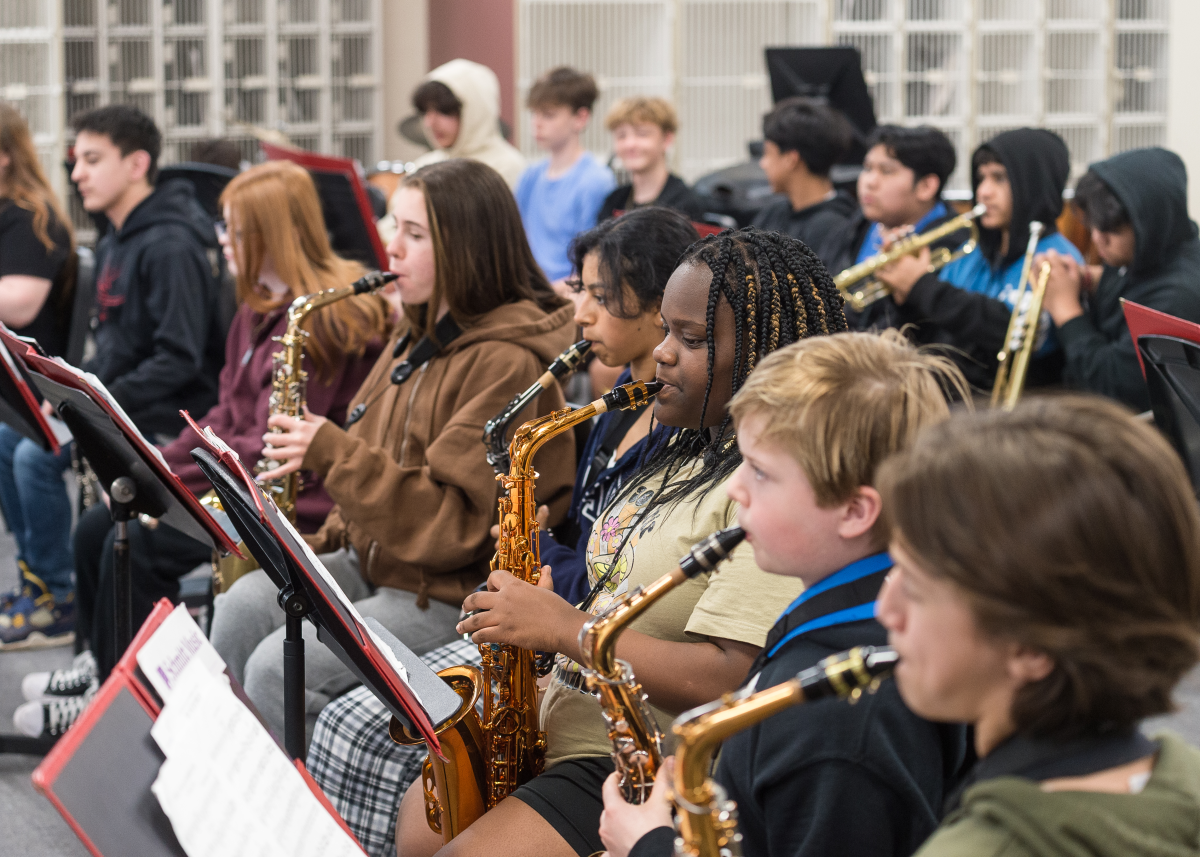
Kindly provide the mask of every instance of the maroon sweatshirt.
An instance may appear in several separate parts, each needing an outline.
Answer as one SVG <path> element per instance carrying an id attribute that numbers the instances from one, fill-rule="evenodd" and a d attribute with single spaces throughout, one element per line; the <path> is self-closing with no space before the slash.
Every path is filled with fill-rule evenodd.
<path id="1" fill-rule="evenodd" d="M 286 306 L 264 316 L 243 305 L 234 317 L 226 339 L 225 364 L 219 379 L 218 402 L 209 412 L 195 420 L 201 428 L 208 426 L 240 456 L 243 463 L 252 472 L 264 446 L 272 384 L 273 354 L 283 347 L 271 339 L 286 332 Z M 345 360 L 329 382 L 322 381 L 306 353 L 303 366 L 307 374 L 307 406 L 312 413 L 329 418 L 340 425 L 345 421 L 348 404 L 359 389 L 381 352 L 382 342 L 376 340 L 369 344 L 363 356 Z M 309 471 L 301 471 L 301 483 L 297 501 L 297 526 L 303 532 L 316 532 L 325 520 L 333 504 L 317 475 Z M 173 471 L 194 494 L 203 496 L 212 486 L 189 455 L 199 443 L 193 431 L 185 429 L 181 436 L 161 450 Z"/>

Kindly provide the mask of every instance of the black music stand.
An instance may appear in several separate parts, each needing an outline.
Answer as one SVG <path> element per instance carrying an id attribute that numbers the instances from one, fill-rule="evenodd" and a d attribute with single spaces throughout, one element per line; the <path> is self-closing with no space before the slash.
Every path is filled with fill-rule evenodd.
<path id="1" fill-rule="evenodd" d="M 193 458 L 209 480 L 246 545 L 279 590 L 278 600 L 285 613 L 284 668 L 284 748 L 293 758 L 304 761 L 306 753 L 305 730 L 303 620 L 308 617 L 316 626 L 319 638 L 389 709 L 411 733 L 425 736 L 433 752 L 438 750 L 434 730 L 455 715 L 463 703 L 458 694 L 379 623 L 369 617 L 360 623 L 341 590 L 314 567 L 315 558 L 269 497 L 258 488 L 247 471 L 211 433 L 199 435 L 204 445 L 192 451 Z M 387 647 L 407 672 L 407 682 L 394 670 L 364 625 Z"/>
<path id="2" fill-rule="evenodd" d="M 1137 338 L 1138 349 L 1141 354 L 1150 401 L 1155 423 L 1170 441 L 1180 455 L 1187 469 L 1194 488 L 1200 490 L 1200 345 L 1189 340 L 1167 335 L 1142 335 Z"/>

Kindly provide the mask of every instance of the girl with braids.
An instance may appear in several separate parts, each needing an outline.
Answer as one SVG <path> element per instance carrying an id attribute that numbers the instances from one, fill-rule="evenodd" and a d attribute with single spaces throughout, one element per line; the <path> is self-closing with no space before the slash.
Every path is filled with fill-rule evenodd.
<path id="1" fill-rule="evenodd" d="M 598 834 L 603 782 L 612 771 L 611 748 L 598 702 L 585 689 L 577 664 L 579 631 L 586 620 L 626 592 L 668 573 L 694 543 L 735 522 L 737 508 L 721 487 L 741 461 L 725 407 L 757 363 L 770 351 L 805 337 L 847 329 L 840 300 L 824 267 L 802 243 L 777 235 L 745 230 L 712 237 L 689 247 L 669 279 L 660 305 L 665 338 L 654 351 L 658 380 L 665 384 L 654 405 L 655 420 L 678 431 L 656 433 L 638 473 L 596 519 L 587 544 L 589 595 L 578 608 L 551 591 L 552 568 L 544 567 L 541 586 L 526 584 L 505 573 L 492 573 L 487 592 L 474 593 L 464 601 L 464 611 L 484 611 L 463 620 L 457 628 L 477 643 L 505 643 L 558 654 L 542 706 L 541 722 L 548 735 L 547 772 L 520 788 L 446 846 L 426 825 L 421 784 L 411 787 L 402 802 L 397 827 L 397 853 L 403 857 L 415 855 L 587 855 L 602 849 Z M 617 655 L 631 664 L 665 733 L 675 714 L 734 689 L 743 679 L 776 616 L 800 592 L 800 583 L 767 578 L 743 547 L 718 574 L 697 578 L 679 586 L 623 633 Z"/>

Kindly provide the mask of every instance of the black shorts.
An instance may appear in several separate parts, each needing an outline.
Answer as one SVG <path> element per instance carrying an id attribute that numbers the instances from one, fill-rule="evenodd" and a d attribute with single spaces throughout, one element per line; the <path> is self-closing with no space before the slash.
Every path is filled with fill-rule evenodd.
<path id="1" fill-rule="evenodd" d="M 598 833 L 600 816 L 603 810 L 602 785 L 615 768 L 611 757 L 590 757 L 560 763 L 514 791 L 512 795 L 533 809 L 548 822 L 581 857 L 605 850 Z"/>

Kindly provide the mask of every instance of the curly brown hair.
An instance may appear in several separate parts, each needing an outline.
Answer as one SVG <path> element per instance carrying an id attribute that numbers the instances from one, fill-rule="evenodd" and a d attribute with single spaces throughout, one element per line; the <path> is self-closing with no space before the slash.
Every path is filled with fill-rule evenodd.
<path id="1" fill-rule="evenodd" d="M 983 633 L 1048 655 L 1055 665 L 1050 674 L 1017 690 L 1011 714 L 1018 733 L 1059 740 L 1121 728 L 1172 710 L 1172 689 L 1200 657 L 1200 516 L 1195 495 L 1176 453 L 1155 429 L 1112 402 L 1081 396 L 1028 398 L 1010 413 L 995 411 L 961 415 L 923 430 L 912 448 L 885 462 L 877 483 L 893 539 L 930 575 L 950 582 L 964 595 Z"/>

